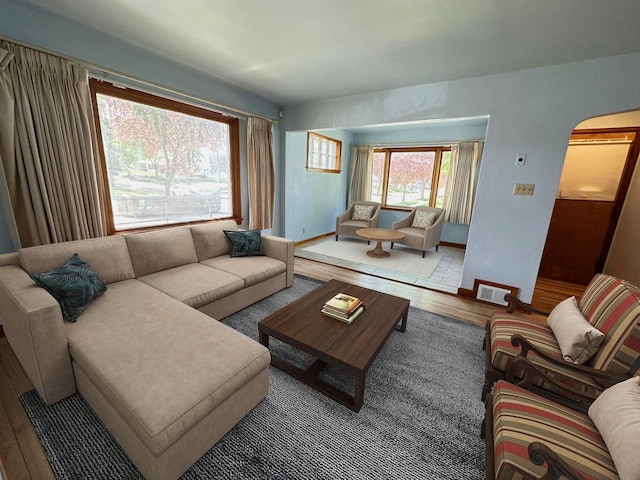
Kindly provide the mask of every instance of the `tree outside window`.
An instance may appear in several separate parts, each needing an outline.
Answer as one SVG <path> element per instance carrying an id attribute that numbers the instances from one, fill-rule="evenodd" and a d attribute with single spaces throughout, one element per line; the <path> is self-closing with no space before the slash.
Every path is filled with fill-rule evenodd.
<path id="1" fill-rule="evenodd" d="M 128 89 L 124 90 L 97 81 L 92 83 L 94 105 L 99 122 L 98 128 L 107 180 L 108 201 L 112 231 L 230 217 L 234 216 L 237 167 L 232 159 L 237 155 L 232 138 L 237 137 L 237 120 L 211 112 Z"/>
<path id="2" fill-rule="evenodd" d="M 417 206 L 442 206 L 450 162 L 450 147 L 421 147 L 417 148 L 378 149 L 374 150 L 371 196 L 373 201 L 378 201 L 385 207 L 403 209 L 413 208 Z"/>

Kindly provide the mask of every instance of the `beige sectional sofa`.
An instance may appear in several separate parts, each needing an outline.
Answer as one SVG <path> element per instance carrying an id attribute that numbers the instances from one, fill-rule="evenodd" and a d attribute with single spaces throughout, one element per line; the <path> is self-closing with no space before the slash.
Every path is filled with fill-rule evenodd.
<path id="1" fill-rule="evenodd" d="M 293 241 L 263 234 L 262 243 L 265 256 L 229 257 L 229 244 L 222 230 L 237 230 L 236 222 L 228 221 L 217 223 L 26 248 L 0 258 L 0 310 L 6 337 L 43 401 L 49 405 L 79 390 L 145 477 L 153 479 L 176 479 L 267 395 L 270 358 L 268 349 L 217 320 L 293 284 Z M 37 286 L 28 275 L 49 270 L 64 263 L 73 253 L 78 253 L 96 272 L 107 286 L 107 291 L 92 302 L 75 323 L 64 321 L 58 303 L 46 290 Z"/>

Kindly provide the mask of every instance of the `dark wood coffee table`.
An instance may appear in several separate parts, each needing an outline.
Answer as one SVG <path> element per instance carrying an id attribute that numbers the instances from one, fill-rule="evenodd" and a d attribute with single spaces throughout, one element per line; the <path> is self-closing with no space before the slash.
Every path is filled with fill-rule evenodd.
<path id="1" fill-rule="evenodd" d="M 361 409 L 363 403 L 366 373 L 394 329 L 404 332 L 406 328 L 409 304 L 409 300 L 341 282 L 336 280 L 331 280 L 258 323 L 260 343 L 269 347 L 269 337 L 275 338 L 313 356 L 316 360 L 308 369 L 304 370 L 272 354 L 271 364 L 293 376 L 340 403 L 357 412 Z M 346 293 L 360 298 L 365 306 L 365 311 L 350 324 L 325 316 L 321 312 L 324 303 L 338 293 Z M 327 364 L 336 366 L 346 370 L 355 376 L 355 393 L 352 395 L 318 378 L 318 374 Z"/>

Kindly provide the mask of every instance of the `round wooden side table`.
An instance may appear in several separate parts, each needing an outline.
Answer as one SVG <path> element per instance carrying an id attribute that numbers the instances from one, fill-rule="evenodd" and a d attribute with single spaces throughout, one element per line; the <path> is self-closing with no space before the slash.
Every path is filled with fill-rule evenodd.
<path id="1" fill-rule="evenodd" d="M 360 237 L 369 240 L 378 242 L 373 250 L 367 251 L 367 255 L 376 258 L 385 258 L 390 256 L 390 252 L 383 250 L 382 246 L 382 242 L 393 242 L 401 240 L 405 235 L 397 230 L 378 228 L 364 228 L 356 231 L 356 234 Z"/>

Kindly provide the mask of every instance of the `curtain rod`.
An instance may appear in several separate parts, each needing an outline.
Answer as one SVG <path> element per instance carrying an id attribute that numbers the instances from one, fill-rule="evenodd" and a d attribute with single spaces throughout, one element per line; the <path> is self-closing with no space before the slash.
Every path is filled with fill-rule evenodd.
<path id="1" fill-rule="evenodd" d="M 270 122 L 277 126 L 278 121 L 274 119 L 258 115 L 244 110 L 218 103 L 202 97 L 193 95 L 152 82 L 148 81 L 94 64 L 71 56 L 58 53 L 41 47 L 37 47 L 27 43 L 16 40 L 0 34 L 0 40 L 1 40 L 45 53 L 49 55 L 60 57 L 84 67 L 95 72 L 102 72 L 105 78 L 110 76 L 117 77 L 124 80 L 137 83 L 155 89 L 209 106 L 223 110 L 221 113 L 227 112 L 246 117 L 256 117 Z"/>

